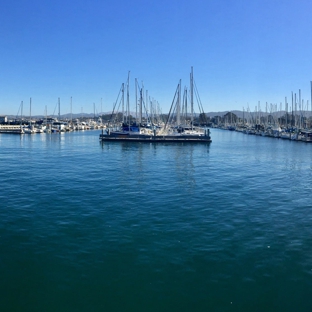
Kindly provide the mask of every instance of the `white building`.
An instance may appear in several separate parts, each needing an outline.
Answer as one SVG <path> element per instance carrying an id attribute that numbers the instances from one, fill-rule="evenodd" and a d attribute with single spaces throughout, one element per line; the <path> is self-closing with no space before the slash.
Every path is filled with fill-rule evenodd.
<path id="1" fill-rule="evenodd" d="M 0 116 L 0 123 L 7 123 L 8 121 L 7 116 L 1 115 Z"/>

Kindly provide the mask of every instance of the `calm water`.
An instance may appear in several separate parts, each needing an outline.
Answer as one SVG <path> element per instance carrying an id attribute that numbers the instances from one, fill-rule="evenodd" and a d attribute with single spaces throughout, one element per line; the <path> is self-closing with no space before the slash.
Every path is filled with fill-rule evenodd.
<path id="1" fill-rule="evenodd" d="M 0 311 L 296 311 L 312 311 L 312 162 L 312 144 L 279 140 L 213 129 L 211 145 L 146 144 L 108 143 L 101 145 L 98 140 L 99 131 L 80 132 L 57 135 L 0 135 Z"/>

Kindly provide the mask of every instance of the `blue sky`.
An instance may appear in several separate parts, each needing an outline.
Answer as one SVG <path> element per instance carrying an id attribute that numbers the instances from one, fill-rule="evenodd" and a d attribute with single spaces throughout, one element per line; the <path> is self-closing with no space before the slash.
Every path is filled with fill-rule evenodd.
<path id="1" fill-rule="evenodd" d="M 150 95 L 158 101 L 164 112 L 169 110 L 179 78 L 183 85 L 189 85 L 190 67 L 194 66 L 194 77 L 205 111 L 223 111 L 248 108 L 253 111 L 260 101 L 261 109 L 265 111 L 265 103 L 284 104 L 285 95 L 291 104 L 291 93 L 301 89 L 303 99 L 310 102 L 310 81 L 312 77 L 312 20 L 311 16 L 312 6 L 311 1 L 239 0 L 148 1 L 138 0 L 117 0 L 113 1 L 83 0 L 68 1 L 24 0 L 6 1 L 0 0 L 0 56 L 0 114 L 17 114 L 21 101 L 24 101 L 24 113 L 29 115 L 29 98 L 32 97 L 32 114 L 44 114 L 46 105 L 48 114 L 53 114 L 59 97 L 61 101 L 61 114 L 70 112 L 70 97 L 72 97 L 73 112 L 93 113 L 93 102 L 98 113 L 102 97 L 104 112 L 111 110 L 120 88 L 130 70 L 130 103 L 134 111 L 134 78 L 143 83 Z"/>

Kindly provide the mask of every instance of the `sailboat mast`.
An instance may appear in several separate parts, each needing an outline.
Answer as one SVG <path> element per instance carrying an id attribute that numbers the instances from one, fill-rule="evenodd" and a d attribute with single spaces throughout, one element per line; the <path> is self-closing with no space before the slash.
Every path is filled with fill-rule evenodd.
<path id="1" fill-rule="evenodd" d="M 122 118 L 123 124 L 125 122 L 124 115 L 124 83 L 122 83 Z"/>
<path id="2" fill-rule="evenodd" d="M 142 94 L 143 90 L 144 89 L 140 88 L 140 94 L 139 109 L 139 121 L 141 125 L 142 122 Z"/>
<path id="3" fill-rule="evenodd" d="M 188 111 L 187 108 L 187 89 L 185 86 L 185 124 L 187 124 Z"/>
<path id="4" fill-rule="evenodd" d="M 143 107 L 143 103 L 144 89 L 143 80 L 142 83 L 142 87 L 140 91 L 140 122 L 143 122 L 143 111 L 142 113 Z"/>
<path id="5" fill-rule="evenodd" d="M 21 101 L 21 125 L 22 127 L 23 113 L 23 101 Z"/>
<path id="6" fill-rule="evenodd" d="M 302 108 L 301 103 L 302 105 L 301 100 L 301 91 L 299 88 L 299 128 L 301 128 L 301 118 Z"/>
<path id="7" fill-rule="evenodd" d="M 60 120 L 60 98 L 58 98 L 58 112 L 59 122 Z"/>
<path id="8" fill-rule="evenodd" d="M 148 90 L 146 90 L 146 102 L 145 109 L 146 107 L 147 117 L 146 115 L 147 122 L 148 124 L 148 118 L 149 114 L 148 113 L 149 106 L 148 105 Z"/>
<path id="9" fill-rule="evenodd" d="M 103 120 L 103 116 L 102 103 L 102 97 L 101 99 L 101 127 L 102 125 L 102 120 L 103 122 L 102 118 Z"/>
<path id="10" fill-rule="evenodd" d="M 288 126 L 288 110 L 287 97 L 285 97 L 285 121 L 286 129 Z"/>
<path id="11" fill-rule="evenodd" d="M 29 124 L 31 128 L 31 110 L 32 100 L 30 97 L 30 117 Z"/>
<path id="12" fill-rule="evenodd" d="M 311 95 L 311 117 L 312 115 L 312 81 L 310 81 Z"/>
<path id="13" fill-rule="evenodd" d="M 46 124 L 46 128 L 47 126 L 47 105 L 45 105 L 45 110 Z"/>
<path id="14" fill-rule="evenodd" d="M 136 124 L 138 121 L 138 116 L 137 112 L 138 114 L 138 108 L 137 110 L 138 105 L 137 96 L 137 78 L 135 78 L 135 100 L 136 114 Z"/>
<path id="15" fill-rule="evenodd" d="M 127 87 L 127 103 L 128 117 L 129 127 L 130 125 L 130 106 L 129 91 L 129 85 L 130 71 L 128 72 Z"/>
<path id="16" fill-rule="evenodd" d="M 193 67 L 191 67 L 190 81 L 190 85 L 191 99 L 191 126 L 193 130 L 194 111 L 194 109 L 193 104 L 194 106 L 193 99 L 193 85 L 194 87 L 193 82 Z"/>
<path id="17" fill-rule="evenodd" d="M 150 111 L 150 116 L 151 124 L 153 124 L 153 105 L 150 95 L 149 97 Z"/>
<path id="18" fill-rule="evenodd" d="M 295 105 L 295 127 L 297 127 L 297 103 L 296 92 L 295 94 L 295 99 L 294 97 Z"/>
<path id="19" fill-rule="evenodd" d="M 177 107 L 177 126 L 179 126 L 181 124 L 180 119 L 180 115 L 181 99 L 181 80 L 180 78 L 178 92 Z"/>
<path id="20" fill-rule="evenodd" d="M 292 119 L 291 124 L 292 128 L 294 125 L 294 121 L 293 118 L 294 120 L 293 111 L 293 91 L 292 93 Z"/>
<path id="21" fill-rule="evenodd" d="M 70 104 L 71 118 L 71 127 L 72 125 L 72 96 L 70 99 Z"/>

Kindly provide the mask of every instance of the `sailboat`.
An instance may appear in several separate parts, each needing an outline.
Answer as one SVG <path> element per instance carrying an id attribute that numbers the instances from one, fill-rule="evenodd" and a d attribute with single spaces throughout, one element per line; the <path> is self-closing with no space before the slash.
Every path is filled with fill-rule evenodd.
<path id="1" fill-rule="evenodd" d="M 100 141 L 126 141 L 149 142 L 211 142 L 210 133 L 209 129 L 205 128 L 195 127 L 194 122 L 193 94 L 194 90 L 193 68 L 191 68 L 191 85 L 191 118 L 189 126 L 186 124 L 182 126 L 181 121 L 180 106 L 181 96 L 181 79 L 175 93 L 175 94 L 168 116 L 167 120 L 162 128 L 147 121 L 147 125 L 142 125 L 143 90 L 140 88 L 140 109 L 139 124 L 135 123 L 131 124 L 129 104 L 129 76 L 128 74 L 127 93 L 127 114 L 125 119 L 124 108 L 124 83 L 122 86 L 114 106 L 111 118 L 118 115 L 115 110 L 121 92 L 122 95 L 121 101 L 122 105 L 122 124 L 118 128 L 118 129 L 108 126 L 105 132 L 102 129 L 102 133 L 100 136 Z M 187 113 L 187 107 L 185 109 Z"/>
<path id="2" fill-rule="evenodd" d="M 123 138 L 128 137 L 135 138 L 138 136 L 142 136 L 147 135 L 148 137 L 151 135 L 151 131 L 147 130 L 147 128 L 142 125 L 141 122 L 137 123 L 137 119 L 135 122 L 132 122 L 131 117 L 130 109 L 129 90 L 129 86 L 130 72 L 128 72 L 127 86 L 125 90 L 125 85 L 126 84 L 122 83 L 117 99 L 114 105 L 110 120 L 107 128 L 105 132 L 107 136 L 112 137 L 118 137 Z M 140 112 L 141 110 L 143 100 L 142 95 L 142 88 L 140 91 Z M 121 114 L 117 112 L 121 103 L 122 109 Z M 122 117 L 122 121 L 117 121 L 118 117 Z M 125 106 L 125 92 L 126 90 L 126 105 L 126 109 Z M 116 106 L 118 102 L 118 107 Z"/>
<path id="3" fill-rule="evenodd" d="M 184 90 L 183 99 L 182 112 L 184 112 L 184 118 L 182 117 L 184 120 L 184 123 L 181 122 L 181 80 L 180 80 L 169 112 L 167 121 L 162 132 L 163 134 L 180 136 L 181 137 L 190 138 L 193 136 L 194 139 L 203 136 L 210 140 L 210 134 L 209 129 L 204 128 L 200 127 L 194 125 L 194 89 L 195 91 L 196 97 L 199 102 L 198 104 L 201 112 L 202 116 L 206 117 L 204 112 L 196 86 L 194 82 L 193 67 L 191 67 L 190 80 L 190 98 L 191 102 L 190 115 L 190 120 L 188 119 L 187 92 L 186 87 Z M 175 119 L 175 125 L 172 123 Z"/>
<path id="4" fill-rule="evenodd" d="M 29 126 L 24 128 L 24 130 L 23 128 L 25 134 L 34 134 L 35 132 L 35 130 L 33 128 L 31 118 L 31 106 L 32 102 L 30 97 L 30 113 L 29 122 Z"/>

